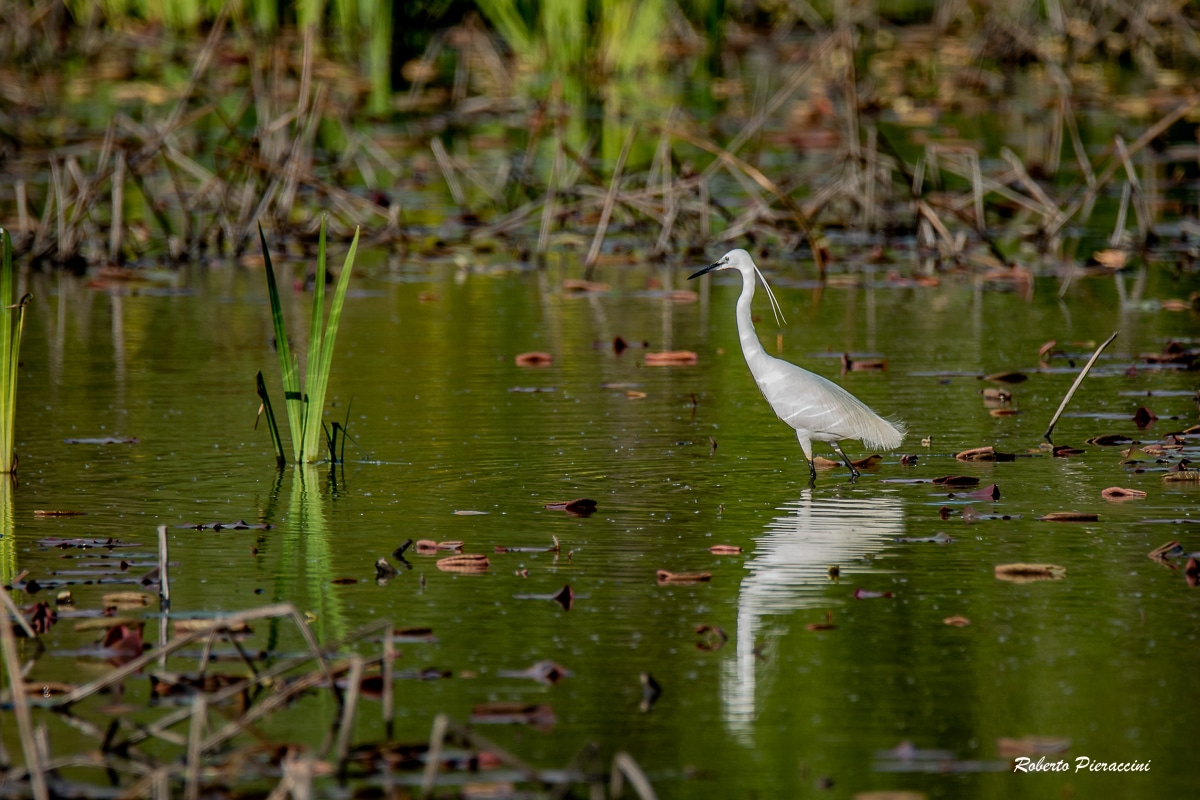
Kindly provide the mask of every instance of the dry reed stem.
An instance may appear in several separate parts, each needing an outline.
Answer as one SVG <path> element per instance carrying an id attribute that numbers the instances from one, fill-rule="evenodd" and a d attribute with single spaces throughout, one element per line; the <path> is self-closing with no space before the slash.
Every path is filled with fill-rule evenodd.
<path id="1" fill-rule="evenodd" d="M 619 798 L 624 790 L 624 782 L 626 778 L 642 800 L 653 800 L 657 797 L 652 786 L 638 764 L 628 753 L 622 751 L 614 754 L 610 783 L 610 797 Z"/>
<path id="2" fill-rule="evenodd" d="M 339 771 L 344 768 L 349 751 L 352 730 L 359 700 L 364 669 L 364 661 L 361 656 L 355 655 L 349 659 L 348 689 L 338 728 L 335 753 Z"/>
<path id="3" fill-rule="evenodd" d="M 26 694 L 15 638 L 11 627 L 6 620 L 0 620 L 0 648 L 2 648 L 5 668 L 8 674 L 11 700 L 16 718 L 19 736 L 24 753 L 32 790 L 35 800 L 48 800 L 49 794 L 41 759 L 35 740 L 28 698 Z M 7 596 L 7 592 L 0 591 L 0 595 L 8 601 L 7 605 L 12 608 L 11 600 Z"/>
<path id="4" fill-rule="evenodd" d="M 1064 397 L 1043 435 L 1047 442 L 1052 443 L 1051 436 L 1055 425 L 1081 383 L 1093 365 L 1104 350 L 1118 335 L 1120 331 L 1115 331 L 1105 342 L 1100 345 L 1083 368 Z"/>
<path id="5" fill-rule="evenodd" d="M 18 625 L 20 625 L 26 636 L 31 639 L 37 638 L 37 634 L 31 626 L 28 621 L 12 599 L 7 591 L 0 590 L 0 600 Z M 0 624 L 6 624 L 5 620 L 0 620 Z"/>
<path id="6" fill-rule="evenodd" d="M 616 200 L 625 164 L 638 130 L 639 125 L 635 122 L 630 127 L 617 160 L 601 212 L 600 218 L 589 250 L 584 260 L 584 280 L 591 280 Z"/>

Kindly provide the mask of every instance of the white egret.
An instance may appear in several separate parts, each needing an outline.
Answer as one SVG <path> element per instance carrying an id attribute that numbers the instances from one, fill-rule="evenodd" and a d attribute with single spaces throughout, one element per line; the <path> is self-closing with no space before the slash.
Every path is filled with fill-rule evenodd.
<path id="1" fill-rule="evenodd" d="M 736 305 L 736 316 L 741 347 L 750 370 L 759 388 L 777 416 L 794 429 L 810 468 L 810 483 L 815 483 L 816 474 L 811 443 L 815 441 L 828 443 L 850 470 L 853 479 L 859 474 L 839 445 L 841 440 L 859 440 L 868 447 L 889 450 L 899 447 L 905 434 L 904 425 L 884 419 L 847 391 L 828 379 L 766 353 L 755 332 L 751 316 L 751 304 L 755 293 L 756 275 L 762 279 L 777 321 L 782 323 L 782 315 L 772 290 L 746 250 L 734 249 L 716 262 L 688 277 L 690 281 L 713 270 L 732 269 L 741 273 L 742 289 Z"/>

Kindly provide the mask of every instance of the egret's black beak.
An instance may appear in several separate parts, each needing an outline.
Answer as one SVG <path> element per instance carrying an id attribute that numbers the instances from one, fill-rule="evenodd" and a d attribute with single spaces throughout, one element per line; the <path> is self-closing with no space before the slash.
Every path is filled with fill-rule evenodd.
<path id="1" fill-rule="evenodd" d="M 688 280 L 696 278 L 724 265 L 726 262 L 724 260 L 713 263 L 689 276 Z"/>

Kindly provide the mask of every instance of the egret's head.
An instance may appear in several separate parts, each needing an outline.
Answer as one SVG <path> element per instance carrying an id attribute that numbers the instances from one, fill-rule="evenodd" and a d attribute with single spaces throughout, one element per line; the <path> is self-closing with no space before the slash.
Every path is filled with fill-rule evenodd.
<path id="1" fill-rule="evenodd" d="M 727 269 L 736 269 L 740 270 L 746 267 L 753 267 L 753 262 L 748 253 L 742 249 L 736 249 L 727 253 L 717 261 L 689 276 L 689 280 L 698 277 L 714 270 Z"/>

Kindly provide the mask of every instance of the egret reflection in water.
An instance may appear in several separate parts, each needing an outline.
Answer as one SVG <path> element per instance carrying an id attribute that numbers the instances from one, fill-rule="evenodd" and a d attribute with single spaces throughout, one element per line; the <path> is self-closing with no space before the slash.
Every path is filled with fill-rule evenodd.
<path id="1" fill-rule="evenodd" d="M 749 573 L 739 586 L 735 653 L 723 664 L 722 692 L 726 722 L 731 732 L 746 739 L 752 735 L 757 712 L 756 695 L 760 675 L 768 677 L 772 666 L 770 659 L 760 659 L 754 650 L 769 635 L 790 633 L 788 616 L 800 609 L 828 606 L 824 592 L 830 564 L 844 565 L 869 553 L 876 553 L 906 530 L 902 503 L 898 497 L 888 494 L 815 498 L 811 489 L 803 491 L 800 498 L 777 509 L 784 513 L 767 522 L 765 533 L 757 539 L 754 555 L 744 564 Z"/>

